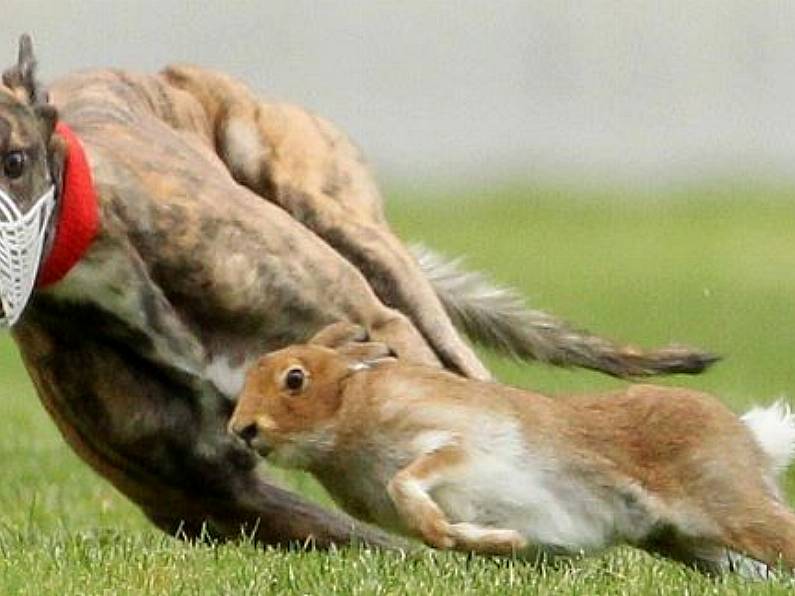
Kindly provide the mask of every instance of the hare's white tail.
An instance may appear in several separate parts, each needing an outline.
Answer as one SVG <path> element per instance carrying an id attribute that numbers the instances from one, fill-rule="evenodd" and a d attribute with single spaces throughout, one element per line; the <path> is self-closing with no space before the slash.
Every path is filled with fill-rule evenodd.
<path id="1" fill-rule="evenodd" d="M 781 399 L 770 406 L 766 407 L 755 407 L 741 417 L 766 455 L 770 458 L 771 464 L 770 471 L 773 477 L 777 478 L 789 465 L 795 455 L 795 418 L 789 405 Z"/>

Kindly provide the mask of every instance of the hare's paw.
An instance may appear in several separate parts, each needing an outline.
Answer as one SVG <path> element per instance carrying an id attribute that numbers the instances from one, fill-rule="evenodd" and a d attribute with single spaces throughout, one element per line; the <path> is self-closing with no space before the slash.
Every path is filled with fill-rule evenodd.
<path id="1" fill-rule="evenodd" d="M 425 543 L 434 548 L 443 550 L 448 549 L 458 548 L 451 531 L 451 525 L 444 519 L 433 517 L 434 518 L 427 517 L 417 523 L 417 529 L 421 538 Z"/>
<path id="2" fill-rule="evenodd" d="M 457 523 L 449 525 L 449 532 L 456 544 L 455 548 L 459 550 L 488 554 L 499 554 L 508 555 L 526 548 L 528 544 L 526 539 L 517 531 L 510 529 L 504 529 L 490 528 L 469 523 Z"/>

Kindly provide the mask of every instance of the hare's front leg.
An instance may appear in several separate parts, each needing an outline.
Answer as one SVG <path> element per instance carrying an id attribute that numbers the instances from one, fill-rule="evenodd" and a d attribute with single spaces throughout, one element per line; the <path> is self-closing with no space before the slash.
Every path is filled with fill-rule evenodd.
<path id="1" fill-rule="evenodd" d="M 513 530 L 489 528 L 470 523 L 450 523 L 444 511 L 434 502 L 429 493 L 450 475 L 466 465 L 467 456 L 463 449 L 456 445 L 448 445 L 420 457 L 397 473 L 388 484 L 387 490 L 401 518 L 408 528 L 431 546 L 442 549 L 454 548 L 458 550 L 490 554 L 509 554 L 526 546 L 526 542 L 519 533 Z"/>
<path id="2" fill-rule="evenodd" d="M 483 554 L 502 555 L 510 555 L 527 547 L 527 541 L 518 531 L 511 529 L 491 528 L 475 524 L 462 522 L 450 525 L 449 532 L 455 542 L 455 548 L 458 550 Z"/>
<path id="3" fill-rule="evenodd" d="M 427 493 L 449 473 L 450 469 L 464 464 L 466 456 L 460 447 L 451 445 L 443 447 L 420 457 L 398 472 L 388 483 L 387 491 L 406 527 L 431 546 L 442 549 L 453 548 L 455 544 L 450 532 L 450 524 L 445 514 Z"/>

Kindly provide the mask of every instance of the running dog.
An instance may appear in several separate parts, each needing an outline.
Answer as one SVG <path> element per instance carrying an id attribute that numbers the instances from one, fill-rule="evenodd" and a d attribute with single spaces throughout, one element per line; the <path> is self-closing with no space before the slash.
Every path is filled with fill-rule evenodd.
<path id="1" fill-rule="evenodd" d="M 405 359 L 485 380 L 489 373 L 455 329 L 455 322 L 473 338 L 524 358 L 592 368 L 618 376 L 701 371 L 715 358 L 679 347 L 647 352 L 620 346 L 571 328 L 547 315 L 525 310 L 513 296 L 426 253 L 419 262 L 400 242 L 385 222 L 380 195 L 359 152 L 332 124 L 297 107 L 258 99 L 246 86 L 225 75 L 190 66 L 172 66 L 152 76 L 113 69 L 68 75 L 45 90 L 36 79 L 31 39 L 23 35 L 16 64 L 4 72 L 0 89 L 0 305 L 42 402 L 73 449 L 165 530 L 192 537 L 206 529 L 219 538 L 240 536 L 242 529 L 266 544 L 313 539 L 318 546 L 358 539 L 383 544 L 383 536 L 273 486 L 256 468 L 257 458 L 224 431 L 248 365 L 258 354 L 304 340 L 335 319 L 361 324 L 372 337 L 388 343 Z"/>

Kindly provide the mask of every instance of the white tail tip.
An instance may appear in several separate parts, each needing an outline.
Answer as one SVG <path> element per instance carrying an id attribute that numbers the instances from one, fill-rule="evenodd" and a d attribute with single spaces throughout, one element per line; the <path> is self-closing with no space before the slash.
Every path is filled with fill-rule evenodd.
<path id="1" fill-rule="evenodd" d="M 755 407 L 742 416 L 741 419 L 751 431 L 756 441 L 772 461 L 772 471 L 776 476 L 786 470 L 795 455 L 795 417 L 792 413 L 790 405 L 782 400 L 778 400 L 769 407 Z"/>

